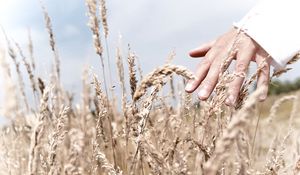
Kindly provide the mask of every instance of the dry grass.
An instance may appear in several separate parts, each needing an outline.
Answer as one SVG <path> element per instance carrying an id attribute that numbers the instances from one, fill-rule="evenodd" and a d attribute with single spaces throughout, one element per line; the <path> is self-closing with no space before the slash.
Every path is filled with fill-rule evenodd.
<path id="1" fill-rule="evenodd" d="M 116 50 L 116 60 L 119 79 L 120 99 L 116 101 L 114 92 L 108 94 L 107 88 L 103 91 L 108 85 L 104 79 L 106 71 L 103 63 L 105 56 L 109 59 L 109 54 L 102 49 L 100 34 L 103 29 L 106 40 L 108 36 L 105 1 L 86 0 L 95 50 L 102 62 L 103 74 L 101 80 L 88 70 L 84 71 L 82 78 L 83 89 L 80 103 L 74 102 L 72 96 L 60 84 L 60 63 L 53 34 L 50 17 L 43 6 L 46 25 L 49 35 L 50 47 L 54 55 L 54 67 L 50 83 L 45 83 L 42 78 L 35 74 L 33 43 L 30 34 L 28 47 L 30 56 L 25 55 L 20 46 L 16 44 L 19 56 L 8 39 L 8 53 L 14 65 L 18 81 L 12 76 L 5 50 L 0 50 L 0 58 L 3 77 L 5 81 L 4 93 L 6 101 L 1 111 L 1 116 L 6 116 L 10 122 L 1 128 L 0 151 L 0 174 L 20 175 L 27 174 L 59 174 L 68 175 L 91 174 L 135 174 L 139 175 L 148 174 L 203 174 L 207 175 L 222 174 L 258 174 L 262 175 L 285 174 L 298 174 L 300 170 L 300 148 L 299 138 L 300 120 L 297 116 L 299 107 L 299 93 L 293 94 L 280 98 L 270 97 L 268 102 L 262 104 L 256 101 L 261 90 L 255 92 L 249 97 L 248 89 L 259 74 L 259 70 L 245 82 L 242 89 L 238 107 L 234 108 L 224 106 L 228 83 L 238 76 L 226 71 L 220 73 L 220 80 L 212 97 L 204 102 L 193 100 L 192 96 L 184 92 L 183 87 L 186 80 L 194 78 L 193 74 L 187 69 L 181 66 L 172 65 L 171 61 L 175 55 L 173 52 L 167 60 L 167 63 L 145 76 L 142 75 L 142 68 L 138 67 L 140 75 L 138 79 L 135 65 L 138 60 L 130 49 L 128 56 L 123 56 L 119 46 Z M 19 55 L 27 71 L 34 96 L 38 99 L 36 106 L 29 104 L 24 88 L 24 77 L 19 71 L 20 64 Z M 128 75 L 124 75 L 125 70 L 124 57 L 128 60 Z M 164 93 L 164 89 L 170 89 L 170 93 Z M 128 78 L 130 87 L 125 86 Z M 228 66 L 225 59 L 224 67 Z"/>

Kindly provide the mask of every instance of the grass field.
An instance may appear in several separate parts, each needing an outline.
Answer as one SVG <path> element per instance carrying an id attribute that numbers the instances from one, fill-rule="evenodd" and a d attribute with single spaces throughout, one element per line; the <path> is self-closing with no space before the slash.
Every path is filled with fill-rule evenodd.
<path id="1" fill-rule="evenodd" d="M 300 174 L 300 145 L 299 92 L 277 96 L 271 96 L 263 103 L 257 101 L 261 88 L 249 95 L 249 89 L 252 85 L 259 71 L 246 81 L 241 89 L 239 102 L 236 108 L 225 106 L 224 102 L 226 98 L 227 84 L 235 78 L 233 73 L 225 71 L 219 77 L 219 82 L 210 100 L 200 102 L 190 94 L 185 93 L 184 88 L 186 80 L 195 78 L 193 73 L 184 67 L 171 64 L 173 53 L 166 59 L 166 64 L 143 76 L 133 51 L 128 50 L 126 54 L 122 54 L 120 46 L 115 49 L 115 59 L 108 58 L 105 53 L 106 41 L 109 36 L 109 30 L 106 15 L 105 0 L 86 0 L 89 19 L 89 26 L 91 30 L 95 52 L 99 57 L 102 73 L 99 77 L 89 69 L 84 70 L 82 77 L 82 92 L 68 92 L 62 85 L 60 77 L 60 60 L 50 18 L 45 8 L 43 7 L 45 21 L 53 57 L 52 73 L 47 77 L 40 77 L 36 74 L 32 41 L 29 39 L 28 56 L 18 45 L 7 39 L 7 49 L 0 50 L 1 69 L 5 84 L 2 89 L 5 95 L 5 102 L 1 111 L 1 116 L 5 116 L 9 122 L 1 128 L 0 151 L 0 174 L 20 175 L 51 174 L 77 175 L 82 174 L 134 174 L 138 175 L 149 174 L 203 174 L 207 175 L 222 174 L 226 175 L 239 174 L 257 174 L 261 175 L 290 174 Z M 113 74 L 117 75 L 119 80 L 116 88 L 111 88 Z M 81 99 L 77 102 L 73 98 L 72 93 L 81 94 Z M 29 82 L 31 92 L 25 91 L 25 81 Z M 22 74 L 19 66 L 25 66 L 28 74 Z M 117 73 L 110 72 L 113 65 L 117 65 Z M 29 100 L 28 96 L 32 97 L 33 103 Z"/>

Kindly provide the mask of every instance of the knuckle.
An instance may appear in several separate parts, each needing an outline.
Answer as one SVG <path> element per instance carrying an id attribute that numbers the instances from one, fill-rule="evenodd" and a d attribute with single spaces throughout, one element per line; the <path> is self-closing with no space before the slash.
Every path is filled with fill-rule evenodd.
<path id="1" fill-rule="evenodd" d="M 205 58 L 201 63 L 199 66 L 201 67 L 201 66 L 205 67 L 210 66 L 211 62 L 208 58 Z"/>
<path id="2" fill-rule="evenodd" d="M 261 76 L 268 77 L 270 72 L 269 69 L 270 71 L 270 66 L 267 64 L 265 64 L 260 70 L 259 75 Z"/>
<path id="3" fill-rule="evenodd" d="M 257 50 L 257 48 L 255 44 L 253 42 L 249 41 L 246 45 L 245 43 L 245 49 L 247 49 L 253 51 L 253 52 Z"/>
<path id="4" fill-rule="evenodd" d="M 210 63 L 214 60 L 215 56 L 219 51 L 214 48 L 212 48 L 205 56 L 205 60 L 209 62 Z"/>
<path id="5" fill-rule="evenodd" d="M 231 89 L 229 92 L 228 90 L 228 94 L 236 98 L 239 94 L 240 92 L 240 88 L 233 88 L 235 89 Z M 230 86 L 230 88 L 231 88 L 231 87 Z"/>
<path id="6" fill-rule="evenodd" d="M 242 50 L 247 50 L 256 51 L 258 47 L 258 46 L 252 39 L 247 37 L 248 38 L 245 38 L 241 39 L 241 40 L 238 44 L 239 48 L 244 49 Z"/>
<path id="7" fill-rule="evenodd" d="M 267 76 L 269 75 L 269 73 L 268 69 L 264 68 L 262 70 L 261 68 L 260 75 Z"/>
<path id="8" fill-rule="evenodd" d="M 268 85 L 270 80 L 269 81 L 269 77 L 261 74 L 261 76 L 260 74 L 258 78 L 259 80 L 259 84 L 262 85 Z"/>
<path id="9" fill-rule="evenodd" d="M 266 79 L 262 79 L 264 80 L 261 80 L 261 84 L 264 85 L 268 85 L 268 81 Z"/>
<path id="10" fill-rule="evenodd" d="M 236 65 L 236 72 L 239 73 L 246 73 L 246 72 L 248 68 L 247 64 L 246 64 L 242 62 L 238 63 Z"/>
<path id="11" fill-rule="evenodd" d="M 224 49 L 225 48 L 225 44 L 221 43 L 217 43 L 213 46 L 214 50 L 218 51 Z"/>
<path id="12" fill-rule="evenodd" d="M 208 87 L 212 87 L 213 85 L 212 81 L 208 80 L 206 80 L 203 82 L 203 86 Z"/>
<path id="13" fill-rule="evenodd" d="M 241 82 L 238 81 L 240 80 L 235 80 L 235 82 L 232 82 L 232 83 L 229 88 L 231 90 L 228 90 L 234 94 L 238 92 L 239 92 L 239 91 L 241 87 Z"/>
<path id="14" fill-rule="evenodd" d="M 215 86 L 215 82 L 213 78 L 207 77 L 203 82 L 203 86 L 207 87 L 207 88 L 211 89 Z"/>

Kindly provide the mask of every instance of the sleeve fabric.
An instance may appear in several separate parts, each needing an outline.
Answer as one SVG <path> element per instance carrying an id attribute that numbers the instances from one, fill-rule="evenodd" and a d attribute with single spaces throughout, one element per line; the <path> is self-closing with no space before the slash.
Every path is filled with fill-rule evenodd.
<path id="1" fill-rule="evenodd" d="M 260 45 L 273 59 L 272 65 L 274 66 L 277 71 L 284 68 L 289 60 L 295 56 L 300 50 L 300 0 L 262 0 L 239 22 L 234 24 L 234 26 L 240 29 L 248 35 Z"/>

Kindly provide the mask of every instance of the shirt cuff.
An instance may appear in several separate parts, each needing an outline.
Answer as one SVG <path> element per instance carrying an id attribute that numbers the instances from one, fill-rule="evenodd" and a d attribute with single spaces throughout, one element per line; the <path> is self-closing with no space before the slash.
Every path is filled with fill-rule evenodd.
<path id="1" fill-rule="evenodd" d="M 300 23 L 298 22 L 300 14 L 297 9 L 300 5 L 300 0 L 263 0 L 248 13 L 242 20 L 237 23 L 234 23 L 233 25 L 244 32 L 259 44 L 273 59 L 272 64 L 275 70 L 279 70 L 284 69 L 289 60 L 290 60 L 299 52 L 300 48 Z"/>

